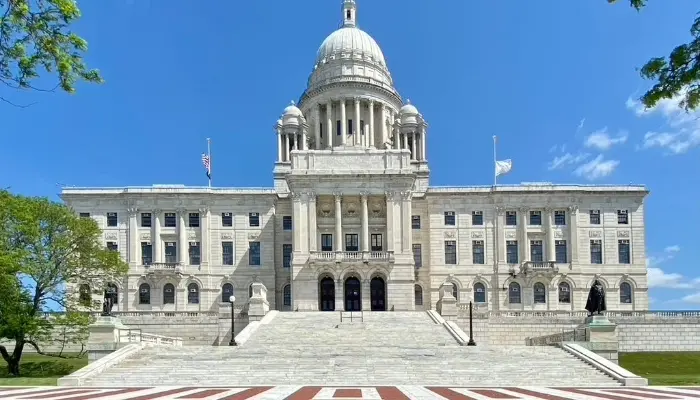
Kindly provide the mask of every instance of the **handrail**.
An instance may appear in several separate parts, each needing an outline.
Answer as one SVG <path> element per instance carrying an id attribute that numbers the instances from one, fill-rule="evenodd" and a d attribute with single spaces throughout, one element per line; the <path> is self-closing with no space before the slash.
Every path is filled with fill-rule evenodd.
<path id="1" fill-rule="evenodd" d="M 360 314 L 359 318 L 360 322 L 364 322 L 364 311 L 340 311 L 340 322 L 342 323 L 344 319 L 343 313 L 347 313 L 349 314 L 349 318 L 350 322 L 353 322 L 353 319 L 357 319 L 357 317 L 353 317 L 354 313 L 358 313 Z M 345 317 L 347 321 L 348 317 Z"/>

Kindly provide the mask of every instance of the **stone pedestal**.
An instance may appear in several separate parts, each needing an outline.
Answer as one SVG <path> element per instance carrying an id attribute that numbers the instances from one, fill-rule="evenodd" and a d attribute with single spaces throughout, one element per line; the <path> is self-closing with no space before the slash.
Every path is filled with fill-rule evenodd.
<path id="1" fill-rule="evenodd" d="M 439 290 L 439 300 L 437 303 L 437 310 L 443 318 L 457 317 L 457 299 L 452 295 L 453 285 L 450 283 L 446 283 L 441 286 Z"/>
<path id="2" fill-rule="evenodd" d="M 254 282 L 252 285 L 252 296 L 249 303 L 248 313 L 250 321 L 257 321 L 261 319 L 268 313 L 269 309 L 269 303 L 267 299 L 267 289 L 262 283 L 258 282 Z"/>
<path id="3" fill-rule="evenodd" d="M 122 341 L 120 336 L 123 331 L 127 331 L 129 328 L 121 323 L 119 318 L 111 316 L 99 316 L 94 323 L 89 326 L 89 335 L 87 344 L 88 360 L 89 363 L 95 361 L 116 350 L 122 345 L 126 344 L 131 338 Z"/>
<path id="4" fill-rule="evenodd" d="M 584 328 L 586 332 L 586 342 L 578 344 L 616 364 L 618 363 L 618 354 L 619 342 L 616 329 L 617 325 L 609 320 L 605 315 L 594 315 L 586 318 L 583 325 L 579 328 Z"/>

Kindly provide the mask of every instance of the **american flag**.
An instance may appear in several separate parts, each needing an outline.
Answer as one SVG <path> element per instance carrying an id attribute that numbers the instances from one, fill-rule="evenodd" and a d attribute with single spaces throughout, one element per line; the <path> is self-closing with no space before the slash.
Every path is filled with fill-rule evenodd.
<path id="1" fill-rule="evenodd" d="M 210 179 L 211 179 L 211 175 L 210 171 L 211 167 L 210 160 L 210 156 L 206 155 L 207 154 L 202 154 L 202 161 L 204 166 L 206 170 L 207 177 Z"/>

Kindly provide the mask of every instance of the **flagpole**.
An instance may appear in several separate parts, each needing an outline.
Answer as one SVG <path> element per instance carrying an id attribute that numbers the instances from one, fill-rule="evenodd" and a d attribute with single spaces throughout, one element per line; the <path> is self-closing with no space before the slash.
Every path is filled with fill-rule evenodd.
<path id="1" fill-rule="evenodd" d="M 497 186 L 497 172 L 496 167 L 497 161 L 496 148 L 497 136 L 493 134 L 493 152 L 494 162 L 493 166 L 494 176 L 494 187 Z"/>
<path id="2" fill-rule="evenodd" d="M 208 187 L 211 188 L 211 167 L 212 163 L 211 154 L 211 148 L 210 143 L 211 145 L 211 139 L 209 138 L 207 138 L 207 148 L 209 160 L 209 171 Z"/>

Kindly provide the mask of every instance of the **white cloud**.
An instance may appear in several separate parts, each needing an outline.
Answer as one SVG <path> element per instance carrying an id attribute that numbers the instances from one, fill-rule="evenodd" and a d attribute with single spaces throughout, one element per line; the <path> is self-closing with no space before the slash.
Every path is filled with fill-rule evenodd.
<path id="1" fill-rule="evenodd" d="M 670 245 L 672 246 L 667 246 L 664 250 L 664 252 L 669 253 L 676 253 L 680 251 L 680 246 L 676 245 Z"/>
<path id="2" fill-rule="evenodd" d="M 586 160 L 591 154 L 585 153 L 572 154 L 570 153 L 566 153 L 560 156 L 556 156 L 550 163 L 548 169 L 553 170 L 572 165 L 576 165 Z"/>
<path id="3" fill-rule="evenodd" d="M 604 151 L 609 149 L 615 145 L 622 144 L 626 142 L 628 138 L 628 133 L 623 131 L 618 134 L 617 136 L 613 137 L 607 132 L 607 128 L 603 128 L 590 134 L 584 141 L 584 146 L 590 148 L 595 148 Z"/>
<path id="4" fill-rule="evenodd" d="M 648 282 L 648 286 L 651 288 L 662 288 L 685 289 L 689 289 L 693 287 L 692 282 L 688 282 L 683 275 L 676 273 L 666 273 L 661 268 L 653 267 L 649 267 L 647 276 Z"/>
<path id="5" fill-rule="evenodd" d="M 681 300 L 686 303 L 695 304 L 700 304 L 700 292 L 698 292 L 693 294 L 685 296 Z"/>
<path id="6" fill-rule="evenodd" d="M 602 154 L 594 159 L 577 167 L 574 171 L 575 174 L 588 180 L 596 180 L 608 176 L 613 173 L 620 163 L 620 160 L 605 160 Z"/>
<path id="7" fill-rule="evenodd" d="M 651 131 L 646 133 L 640 146 L 643 149 L 657 148 L 665 150 L 670 154 L 681 154 L 686 152 L 693 148 L 700 146 L 700 110 L 688 112 L 681 107 L 680 103 L 683 97 L 683 93 L 671 99 L 662 99 L 655 107 L 646 109 L 638 100 L 629 98 L 626 102 L 627 108 L 633 111 L 639 117 L 658 114 L 663 117 L 668 128 L 665 132 L 655 132 Z"/>

